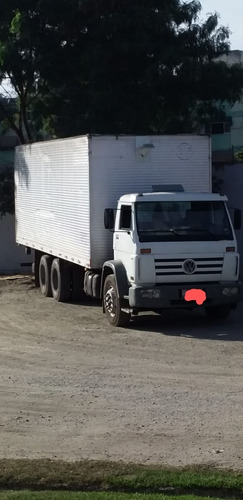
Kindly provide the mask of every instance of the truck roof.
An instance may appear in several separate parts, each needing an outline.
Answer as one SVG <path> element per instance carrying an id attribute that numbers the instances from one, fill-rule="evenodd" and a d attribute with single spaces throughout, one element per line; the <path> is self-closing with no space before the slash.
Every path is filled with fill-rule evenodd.
<path id="1" fill-rule="evenodd" d="M 145 201 L 143 202 L 162 201 L 179 201 L 183 202 L 188 201 L 226 201 L 228 200 L 227 196 L 214 193 L 185 192 L 153 192 L 149 193 L 134 193 L 123 195 L 120 199 L 121 202 L 130 202 L 128 203 L 136 202 L 140 202 Z"/>

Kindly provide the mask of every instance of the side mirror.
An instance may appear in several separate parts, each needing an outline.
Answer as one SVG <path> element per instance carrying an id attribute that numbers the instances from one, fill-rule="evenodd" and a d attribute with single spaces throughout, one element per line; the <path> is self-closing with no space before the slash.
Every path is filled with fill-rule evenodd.
<path id="1" fill-rule="evenodd" d="M 104 225 L 105 229 L 114 230 L 115 220 L 114 214 L 114 210 L 112 209 L 108 209 L 107 207 L 104 212 Z"/>
<path id="2" fill-rule="evenodd" d="M 241 210 L 239 209 L 235 209 L 234 212 L 234 229 L 237 230 L 241 229 Z"/>

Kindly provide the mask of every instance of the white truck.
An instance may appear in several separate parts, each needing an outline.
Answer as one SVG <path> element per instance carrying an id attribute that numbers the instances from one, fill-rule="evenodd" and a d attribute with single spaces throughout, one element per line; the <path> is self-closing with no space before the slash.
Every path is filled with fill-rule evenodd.
<path id="1" fill-rule="evenodd" d="M 209 137 L 196 135 L 164 136 L 87 136 L 41 142 L 17 147 L 15 158 L 16 226 L 16 242 L 34 253 L 34 269 L 36 282 L 45 296 L 51 296 L 60 301 L 83 299 L 87 296 L 102 299 L 103 309 L 110 324 L 117 326 L 125 326 L 132 316 L 146 310 L 161 312 L 166 309 L 202 307 L 211 318 L 225 318 L 236 306 L 240 296 L 239 267 L 239 257 L 234 230 L 226 203 L 227 197 L 211 193 L 211 146 Z M 234 217 L 235 229 L 240 227 L 240 213 L 235 210 Z M 196 299 L 200 294 L 204 298 L 200 301 Z"/>

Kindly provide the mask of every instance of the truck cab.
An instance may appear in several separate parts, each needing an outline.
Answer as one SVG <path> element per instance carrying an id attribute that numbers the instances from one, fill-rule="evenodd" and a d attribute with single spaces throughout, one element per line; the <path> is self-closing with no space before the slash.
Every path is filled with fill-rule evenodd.
<path id="1" fill-rule="evenodd" d="M 103 269 L 104 283 L 104 309 L 110 323 L 121 325 L 129 320 L 131 315 L 143 310 L 161 310 L 175 308 L 193 308 L 199 306 L 197 299 L 199 291 L 205 298 L 200 304 L 211 318 L 224 318 L 236 307 L 240 293 L 239 270 L 239 256 L 233 227 L 226 204 L 227 198 L 218 194 L 174 192 L 155 192 L 124 195 L 119 199 L 113 223 L 110 217 L 110 230 L 113 226 L 113 242 L 114 260 L 106 262 Z M 111 269 L 112 273 L 107 272 Z"/>

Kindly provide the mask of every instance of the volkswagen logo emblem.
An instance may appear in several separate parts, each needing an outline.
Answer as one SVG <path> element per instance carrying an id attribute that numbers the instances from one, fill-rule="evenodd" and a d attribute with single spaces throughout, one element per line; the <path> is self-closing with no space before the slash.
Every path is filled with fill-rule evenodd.
<path id="1" fill-rule="evenodd" d="M 196 268 L 196 263 L 195 261 L 191 259 L 188 259 L 184 261 L 183 265 L 183 269 L 186 274 L 193 274 L 195 272 Z"/>

